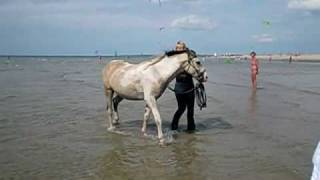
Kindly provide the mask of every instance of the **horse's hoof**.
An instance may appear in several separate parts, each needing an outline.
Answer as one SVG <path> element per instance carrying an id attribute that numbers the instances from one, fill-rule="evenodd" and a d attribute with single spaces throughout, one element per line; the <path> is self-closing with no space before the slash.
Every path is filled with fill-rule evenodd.
<path id="1" fill-rule="evenodd" d="M 119 125 L 119 121 L 115 121 L 114 120 L 113 125 Z"/>
<path id="2" fill-rule="evenodd" d="M 159 140 L 159 144 L 162 146 L 166 145 L 165 140 L 166 139 L 162 138 Z"/>
<path id="3" fill-rule="evenodd" d="M 115 129 L 115 127 L 113 126 L 111 127 L 110 128 L 109 126 L 108 131 L 114 131 Z"/>

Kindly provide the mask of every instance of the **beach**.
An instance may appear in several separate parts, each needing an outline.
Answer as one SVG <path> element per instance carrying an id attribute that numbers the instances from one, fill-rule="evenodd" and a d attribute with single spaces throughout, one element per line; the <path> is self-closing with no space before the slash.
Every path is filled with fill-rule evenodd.
<path id="1" fill-rule="evenodd" d="M 159 146 L 156 136 L 157 132 L 154 120 L 150 120 L 147 129 L 149 136 L 145 137 L 140 133 L 144 109 L 144 102 L 124 101 L 119 104 L 120 124 L 116 132 L 108 132 L 101 70 L 113 57 L 104 57 L 100 60 L 96 57 L 20 57 L 0 57 L 0 179 L 171 179 L 216 179 L 227 180 L 231 179 L 250 180 L 304 180 L 310 178 L 312 170 L 312 156 L 320 137 L 319 107 L 320 103 L 320 70 L 319 55 L 293 57 L 293 63 L 278 60 L 285 60 L 288 56 L 271 56 L 274 61 L 268 62 L 268 56 L 258 56 L 258 59 L 267 59 L 260 62 L 260 72 L 258 76 L 258 90 L 252 91 L 251 87 L 249 61 L 241 59 L 227 63 L 222 59 L 205 57 L 201 59 L 208 72 L 209 79 L 205 86 L 208 100 L 206 109 L 200 110 L 195 106 L 195 117 L 197 132 L 190 134 L 185 132 L 187 120 L 185 116 L 181 119 L 178 133 L 170 132 L 170 123 L 177 106 L 174 94 L 167 89 L 158 101 L 165 137 L 169 144 L 165 146 Z M 139 62 L 150 57 L 128 56 L 124 58 L 130 62 Z"/>

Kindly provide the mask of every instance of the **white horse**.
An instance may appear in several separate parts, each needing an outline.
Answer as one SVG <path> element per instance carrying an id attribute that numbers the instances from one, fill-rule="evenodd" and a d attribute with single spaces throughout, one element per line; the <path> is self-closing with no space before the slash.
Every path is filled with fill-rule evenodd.
<path id="1" fill-rule="evenodd" d="M 120 101 L 124 99 L 133 100 L 144 100 L 146 103 L 142 131 L 145 135 L 146 131 L 147 121 L 152 111 L 156 123 L 160 142 L 164 142 L 162 128 L 162 122 L 156 101 L 163 93 L 170 82 L 180 73 L 184 71 L 190 74 L 199 81 L 206 81 L 207 77 L 205 68 L 201 64 L 194 51 L 188 49 L 184 51 L 170 51 L 165 53 L 164 55 L 154 59 L 137 64 L 131 64 L 122 60 L 114 60 L 107 64 L 103 70 L 102 73 L 107 103 L 107 113 L 109 121 L 109 130 L 114 130 L 114 124 L 118 124 L 119 120 L 118 111 L 118 105 Z"/>

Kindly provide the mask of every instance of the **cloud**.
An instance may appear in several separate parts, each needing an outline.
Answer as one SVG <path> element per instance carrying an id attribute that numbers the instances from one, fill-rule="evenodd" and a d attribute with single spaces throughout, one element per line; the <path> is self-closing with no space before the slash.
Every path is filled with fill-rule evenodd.
<path id="1" fill-rule="evenodd" d="M 149 0 L 149 2 L 156 3 L 160 3 L 170 1 L 168 0 Z"/>
<path id="2" fill-rule="evenodd" d="M 103 29 L 101 30 L 119 28 L 123 29 L 132 28 L 153 28 L 159 26 L 152 18 L 139 15 L 127 10 L 130 4 L 125 2 L 124 3 L 120 2 L 109 4 L 99 0 L 93 0 L 89 1 L 85 0 L 14 0 L 8 1 L 4 0 L 0 0 L 3 4 L 0 3 L 0 26 L 6 26 L 11 25 L 15 27 L 23 26 L 36 28 L 37 26 L 58 27 L 77 29 L 77 28 L 86 29 Z"/>
<path id="3" fill-rule="evenodd" d="M 261 34 L 259 35 L 254 35 L 251 37 L 257 41 L 257 42 L 262 43 L 270 43 L 274 41 L 274 39 L 271 35 L 267 34 Z"/>
<path id="4" fill-rule="evenodd" d="M 320 10 L 320 0 L 289 0 L 288 4 L 288 8 L 290 9 L 307 10 Z"/>
<path id="5" fill-rule="evenodd" d="M 205 17 L 201 17 L 196 15 L 189 15 L 189 16 L 178 18 L 172 21 L 171 23 L 171 27 L 181 29 L 192 30 L 196 30 L 209 31 L 214 29 L 218 26 L 210 19 Z"/>
<path id="6" fill-rule="evenodd" d="M 179 2 L 187 2 L 200 1 L 198 0 L 148 0 L 149 2 L 156 3 L 171 2 L 176 2 L 174 1 Z"/>

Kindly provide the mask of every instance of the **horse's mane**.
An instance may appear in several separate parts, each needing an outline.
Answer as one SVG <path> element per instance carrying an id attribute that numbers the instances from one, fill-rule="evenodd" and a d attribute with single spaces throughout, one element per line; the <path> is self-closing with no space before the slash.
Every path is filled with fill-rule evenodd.
<path id="1" fill-rule="evenodd" d="M 151 66 L 155 64 L 156 64 L 162 60 L 167 56 L 169 57 L 180 54 L 184 53 L 188 52 L 187 53 L 191 51 L 189 49 L 185 49 L 187 50 L 179 51 L 174 50 L 168 51 L 166 51 L 163 55 L 159 56 L 154 59 L 150 61 L 144 62 L 142 62 L 146 64 L 146 65 L 144 69 L 146 69 Z M 191 50 L 192 51 L 194 52 L 195 51 Z"/>
<path id="2" fill-rule="evenodd" d="M 175 55 L 184 53 L 189 52 L 189 49 L 185 49 L 187 50 L 179 51 L 174 50 L 168 51 L 167 52 L 166 50 L 165 55 L 169 57 Z"/>
<path id="3" fill-rule="evenodd" d="M 175 55 L 179 54 L 186 53 L 190 56 L 193 57 L 197 57 L 197 55 L 195 51 L 191 49 L 187 48 L 185 49 L 187 50 L 179 51 L 173 50 L 165 52 L 165 55 L 169 57 Z"/>
<path id="4" fill-rule="evenodd" d="M 148 67 L 153 65 L 159 62 L 163 59 L 165 59 L 163 58 L 167 55 L 163 54 L 165 55 L 161 55 L 149 61 L 142 62 L 141 64 L 146 64 L 145 68 L 143 69 L 147 69 Z"/>

